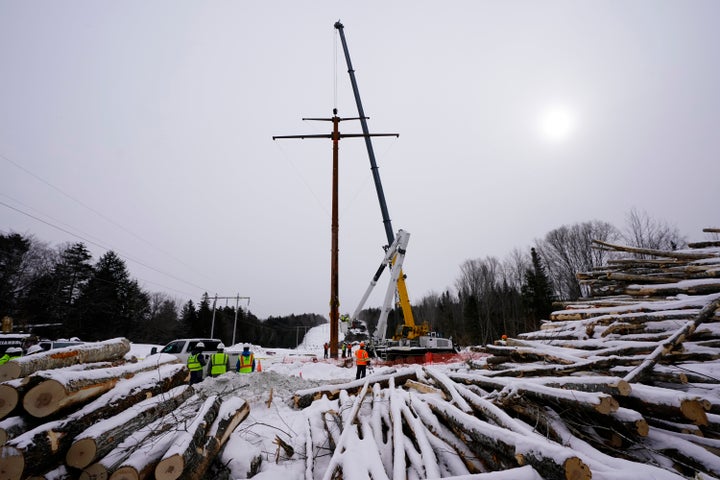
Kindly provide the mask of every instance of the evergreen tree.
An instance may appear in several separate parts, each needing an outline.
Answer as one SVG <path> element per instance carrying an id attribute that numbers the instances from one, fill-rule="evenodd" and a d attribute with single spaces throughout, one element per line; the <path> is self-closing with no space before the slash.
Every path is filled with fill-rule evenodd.
<path id="1" fill-rule="evenodd" d="M 31 240 L 17 233 L 13 233 L 8 235 L 0 235 L 0 318 L 7 316 L 14 317 L 17 312 L 17 303 L 19 291 L 22 287 L 21 276 L 21 270 L 24 258 L 31 246 Z"/>
<path id="2" fill-rule="evenodd" d="M 528 317 L 531 322 L 527 329 L 532 330 L 536 329 L 540 320 L 548 318 L 553 309 L 553 305 L 554 297 L 552 287 L 541 260 L 540 256 L 533 247 L 531 250 L 531 258 L 532 266 L 526 270 L 524 283 L 521 290 L 524 304 Z"/>
<path id="3" fill-rule="evenodd" d="M 180 315 L 180 329 L 177 337 L 192 337 L 192 331 L 193 325 L 197 324 L 198 320 L 198 314 L 194 304 L 192 300 L 189 300 L 182 308 Z"/>
<path id="4" fill-rule="evenodd" d="M 115 252 L 109 251 L 98 260 L 93 270 L 93 274 L 82 291 L 78 300 L 78 308 L 72 321 L 68 323 L 67 336 L 78 336 L 84 340 L 98 340 L 121 336 L 132 338 L 133 330 L 148 318 L 149 302 L 148 296 L 140 288 L 135 280 L 130 279 L 125 263 Z"/>
<path id="5" fill-rule="evenodd" d="M 195 323 L 191 325 L 191 337 L 209 337 L 211 328 L 212 318 L 212 311 L 210 305 L 209 297 L 207 293 L 204 293 L 199 306 Z"/>
<path id="6" fill-rule="evenodd" d="M 468 344 L 478 344 L 480 341 L 482 332 L 479 315 L 478 302 L 475 295 L 471 294 L 463 297 L 463 332 L 461 336 L 463 343 Z"/>
<path id="7" fill-rule="evenodd" d="M 88 250 L 83 243 L 79 242 L 70 245 L 60 252 L 60 259 L 55 268 L 54 275 L 59 279 L 59 294 L 61 295 L 63 304 L 67 306 L 73 305 L 80 295 L 80 293 L 87 284 L 93 273 L 93 268 L 90 262 L 92 257 Z"/>

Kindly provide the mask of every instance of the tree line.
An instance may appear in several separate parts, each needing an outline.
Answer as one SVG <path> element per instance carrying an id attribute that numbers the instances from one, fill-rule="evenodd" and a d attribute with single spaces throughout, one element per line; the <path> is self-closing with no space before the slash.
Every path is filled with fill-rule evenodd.
<path id="1" fill-rule="evenodd" d="M 188 337 L 210 337 L 211 333 L 228 345 L 233 344 L 233 340 L 273 347 L 295 347 L 308 328 L 326 322 L 322 316 L 314 314 L 291 315 L 286 317 L 272 317 L 262 321 L 247 310 L 227 306 L 213 309 L 212 300 L 206 292 L 197 305 L 191 299 L 181 305 L 179 301 L 165 293 L 144 291 L 130 275 L 123 259 L 113 251 L 106 252 L 93 264 L 91 254 L 82 242 L 73 243 L 52 248 L 30 236 L 11 233 L 0 235 L 0 319 L 12 318 L 12 330 L 35 334 L 40 338 L 79 338 L 84 341 L 93 341 L 122 336 L 139 343 L 164 344 L 175 338 Z"/>
<path id="2" fill-rule="evenodd" d="M 622 229 L 603 221 L 588 221 L 560 227 L 549 232 L 527 251 L 515 249 L 503 259 L 492 257 L 469 259 L 462 263 L 453 288 L 447 288 L 440 293 L 432 292 L 421 298 L 412 308 L 416 324 L 427 322 L 431 330 L 451 338 L 459 345 L 474 345 L 490 343 L 504 335 L 512 336 L 539 328 L 541 320 L 548 319 L 551 312 L 559 307 L 561 303 L 579 299 L 586 293 L 576 277 L 577 272 L 586 272 L 606 264 L 611 254 L 592 245 L 594 240 L 652 249 L 672 250 L 686 246 L 686 241 L 676 228 L 636 210 L 631 210 L 626 217 L 626 223 Z M 388 318 L 387 337 L 391 337 L 403 320 L 399 309 L 395 309 Z M 362 313 L 370 331 L 374 331 L 380 313 L 379 309 L 368 309 Z"/>
<path id="3" fill-rule="evenodd" d="M 249 311 L 229 306 L 213 308 L 212 299 L 206 292 L 196 305 L 191 299 L 183 303 L 165 293 L 144 291 L 130 276 L 124 261 L 113 251 L 106 252 L 94 264 L 88 249 L 80 242 L 52 248 L 30 236 L 11 233 L 0 235 L 0 318 L 12 317 L 15 329 L 50 338 L 78 338 L 88 341 L 124 336 L 135 342 L 162 344 L 179 337 L 209 337 L 211 332 L 225 343 L 246 342 L 271 347 L 295 347 L 309 328 L 329 321 L 321 315 L 305 314 L 259 319 Z M 505 334 L 512 336 L 537 329 L 541 320 L 546 319 L 559 302 L 573 301 L 583 296 L 583 290 L 575 275 L 602 265 L 608 260 L 608 252 L 593 248 L 593 240 L 657 249 L 675 249 L 687 245 L 677 229 L 634 210 L 628 214 L 626 226 L 621 230 L 606 222 L 592 221 L 563 226 L 549 232 L 527 251 L 515 249 L 504 259 L 489 257 L 466 260 L 460 267 L 455 284 L 439 293 L 430 292 L 412 306 L 416 323 L 428 323 L 431 329 L 462 345 L 487 344 Z M 379 308 L 369 308 L 360 313 L 370 332 L 374 331 L 380 312 Z M 388 317 L 388 337 L 403 321 L 399 308 Z"/>

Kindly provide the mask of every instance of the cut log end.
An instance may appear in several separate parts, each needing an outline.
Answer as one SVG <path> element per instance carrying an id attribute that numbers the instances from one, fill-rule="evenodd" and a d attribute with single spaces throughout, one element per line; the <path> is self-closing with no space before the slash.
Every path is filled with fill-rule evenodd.
<path id="1" fill-rule="evenodd" d="M 632 389 L 631 385 L 630 383 L 626 381 L 621 379 L 622 380 L 619 380 L 616 386 L 618 390 L 619 395 L 623 396 L 627 396 L 631 393 Z"/>
<path id="2" fill-rule="evenodd" d="M 159 462 L 155 470 L 155 476 L 157 480 L 175 480 L 180 477 L 185 467 L 183 457 L 177 454 L 169 457 Z"/>
<path id="3" fill-rule="evenodd" d="M 57 411 L 58 407 L 67 394 L 62 384 L 55 380 L 46 380 L 26 393 L 23 399 L 23 407 L 27 413 L 37 418 L 43 418 Z"/>
<path id="4" fill-rule="evenodd" d="M 577 457 L 570 457 L 564 462 L 565 476 L 565 480 L 591 480 L 592 474 L 589 467 Z"/>
<path id="5" fill-rule="evenodd" d="M 134 468 L 125 466 L 127 467 L 122 467 L 117 470 L 111 475 L 110 480 L 139 480 L 140 477 L 138 471 Z"/>
<path id="6" fill-rule="evenodd" d="M 19 401 L 19 396 L 17 390 L 7 385 L 0 385 L 0 418 L 4 418 L 10 414 L 16 407 Z"/>
<path id="7" fill-rule="evenodd" d="M 79 477 L 79 480 L 108 480 L 108 473 L 106 468 L 100 463 L 94 463 L 83 470 Z"/>
<path id="8" fill-rule="evenodd" d="M 680 409 L 682 414 L 696 425 L 701 425 L 703 426 L 708 425 L 708 420 L 707 415 L 702 403 L 697 400 L 685 400 L 681 402 Z"/>
<path id="9" fill-rule="evenodd" d="M 21 376 L 21 369 L 20 365 L 16 362 L 8 362 L 0 366 L 0 382 L 18 378 Z"/>
<path id="10" fill-rule="evenodd" d="M 0 451 L 0 458 L 2 458 L 2 462 L 0 462 L 0 480 L 19 480 L 23 477 L 23 473 L 25 469 L 25 462 L 23 454 L 20 451 L 13 448 L 3 447 Z"/>
<path id="11" fill-rule="evenodd" d="M 602 397 L 599 404 L 594 408 L 598 413 L 606 415 L 615 412 L 619 409 L 619 404 L 612 396 Z"/>
<path id="12" fill-rule="evenodd" d="M 73 443 L 66 455 L 66 461 L 67 465 L 76 468 L 81 469 L 91 464 L 91 463 L 95 458 L 97 451 L 96 442 L 91 438 L 84 438 Z"/>

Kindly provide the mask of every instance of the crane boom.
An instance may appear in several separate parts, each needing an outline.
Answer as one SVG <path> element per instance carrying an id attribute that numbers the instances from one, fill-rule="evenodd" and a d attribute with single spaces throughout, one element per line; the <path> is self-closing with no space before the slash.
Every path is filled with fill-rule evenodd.
<path id="1" fill-rule="evenodd" d="M 388 246 L 394 244 L 395 238 L 387 206 L 371 139 L 358 87 L 344 32 L 344 25 L 339 21 L 334 24 L 339 33 L 350 78 L 353 92 L 363 133 L 367 150 L 380 207 L 384 226 L 387 238 Z M 397 274 L 397 291 L 399 302 L 403 315 L 404 323 L 394 337 L 404 336 L 411 338 L 424 334 L 428 329 L 427 325 L 416 326 L 405 281 L 405 276 L 399 268 Z M 376 276 L 377 278 L 387 264 L 382 264 Z"/>
<path id="2" fill-rule="evenodd" d="M 392 244 L 394 240 L 394 234 L 387 206 L 371 139 L 367 122 L 360 96 L 359 91 L 344 32 L 344 25 L 339 21 L 333 25 L 339 32 L 354 96 L 357 107 L 362 130 L 364 135 L 373 177 L 380 206 L 384 226 L 387 238 L 388 245 Z"/>

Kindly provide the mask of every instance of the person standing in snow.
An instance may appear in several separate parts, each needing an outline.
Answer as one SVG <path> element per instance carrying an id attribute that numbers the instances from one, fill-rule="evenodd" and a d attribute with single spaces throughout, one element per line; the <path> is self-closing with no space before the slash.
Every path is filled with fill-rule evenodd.
<path id="1" fill-rule="evenodd" d="M 187 361 L 187 366 L 190 371 L 190 385 L 203 381 L 203 372 L 206 362 L 206 361 L 202 352 L 205 347 L 204 342 L 199 342 L 192 348 L 192 352 Z"/>
<path id="2" fill-rule="evenodd" d="M 238 358 L 236 366 L 236 371 L 241 374 L 251 373 L 255 371 L 255 363 L 254 354 L 250 351 L 250 347 L 247 345 L 243 347 L 243 352 Z"/>
<path id="3" fill-rule="evenodd" d="M 329 346 L 328 342 L 325 342 L 323 346 L 324 352 L 324 359 L 327 359 L 328 357 L 328 352 Z"/>
<path id="4" fill-rule="evenodd" d="M 229 357 L 224 351 L 225 347 L 222 342 L 217 345 L 217 352 L 211 355 L 210 360 L 210 374 L 212 377 L 216 377 L 225 373 L 229 370 Z"/>
<path id="5" fill-rule="evenodd" d="M 356 364 L 357 368 L 356 375 L 356 380 L 362 378 L 366 377 L 366 369 L 369 362 L 369 356 L 365 348 L 364 342 L 361 342 L 359 347 L 355 354 L 356 358 Z"/>
<path id="6" fill-rule="evenodd" d="M 343 342 L 342 347 L 342 358 L 346 358 L 347 343 Z"/>

